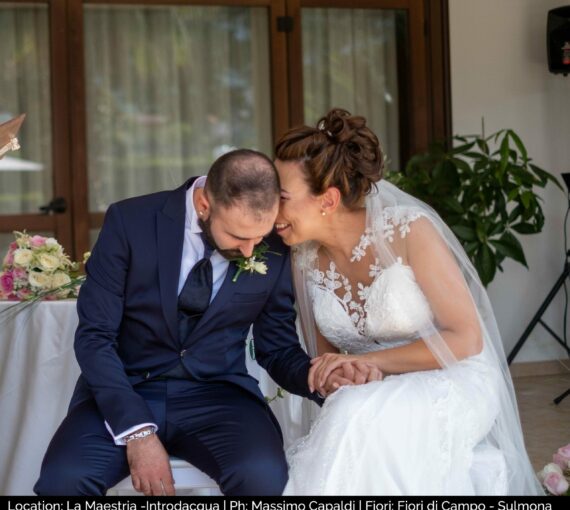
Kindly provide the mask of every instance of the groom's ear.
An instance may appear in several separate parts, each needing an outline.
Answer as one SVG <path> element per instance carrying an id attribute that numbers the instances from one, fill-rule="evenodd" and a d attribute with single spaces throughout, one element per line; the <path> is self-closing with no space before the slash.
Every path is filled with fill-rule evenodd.
<path id="1" fill-rule="evenodd" d="M 341 194 L 339 189 L 335 187 L 329 187 L 321 196 L 321 211 L 327 214 L 331 214 L 336 211 L 341 203 Z"/>
<path id="2" fill-rule="evenodd" d="M 206 220 L 210 217 L 212 210 L 212 205 L 210 201 L 204 188 L 200 188 L 202 189 L 197 190 L 196 199 L 196 207 L 201 219 Z"/>

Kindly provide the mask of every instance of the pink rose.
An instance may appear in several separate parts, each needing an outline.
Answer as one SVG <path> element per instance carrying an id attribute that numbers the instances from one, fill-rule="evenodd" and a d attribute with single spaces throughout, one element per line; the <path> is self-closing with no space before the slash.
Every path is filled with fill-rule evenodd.
<path id="1" fill-rule="evenodd" d="M 565 493 L 569 488 L 569 484 L 567 480 L 563 476 L 556 472 L 550 472 L 545 476 L 543 483 L 549 492 L 554 495 L 560 495 Z"/>
<path id="2" fill-rule="evenodd" d="M 14 250 L 18 249 L 18 244 L 14 241 L 9 244 L 9 250 L 12 251 L 16 251 Z"/>
<path id="3" fill-rule="evenodd" d="M 559 448 L 553 457 L 554 461 L 558 464 L 564 469 L 570 468 L 570 444 Z"/>
<path id="4" fill-rule="evenodd" d="M 570 461 L 563 456 L 558 453 L 553 454 L 553 462 L 559 466 L 564 470 L 566 469 L 570 469 Z"/>
<path id="5" fill-rule="evenodd" d="M 9 295 L 13 291 L 14 287 L 14 277 L 11 271 L 7 271 L 0 274 L 0 288 L 3 294 Z"/>
<path id="6" fill-rule="evenodd" d="M 17 299 L 23 300 L 31 296 L 32 294 L 31 290 L 26 288 L 25 288 L 17 291 L 16 296 Z"/>
<path id="7" fill-rule="evenodd" d="M 13 274 L 15 280 L 23 280 L 27 282 L 28 279 L 26 270 L 17 267 L 12 270 Z"/>
<path id="8" fill-rule="evenodd" d="M 35 236 L 31 237 L 30 242 L 32 247 L 40 247 L 46 244 L 46 238 L 42 236 L 37 235 L 33 235 Z"/>
<path id="9" fill-rule="evenodd" d="M 14 258 L 14 254 L 13 250 L 9 250 L 5 257 L 4 256 L 3 265 L 5 266 L 9 266 L 13 265 Z"/>

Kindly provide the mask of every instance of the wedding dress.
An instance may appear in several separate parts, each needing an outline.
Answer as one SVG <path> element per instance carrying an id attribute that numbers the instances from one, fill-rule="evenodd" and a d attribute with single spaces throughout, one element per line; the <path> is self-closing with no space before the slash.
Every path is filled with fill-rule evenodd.
<path id="1" fill-rule="evenodd" d="M 323 268 L 319 267 L 319 247 L 312 243 L 305 244 L 295 255 L 297 291 L 309 354 L 315 355 L 314 337 L 311 344 L 311 320 L 330 344 L 351 355 L 398 347 L 425 338 L 432 338 L 426 343 L 440 362 L 442 368 L 387 376 L 382 380 L 361 385 L 342 387 L 327 398 L 308 434 L 288 449 L 289 481 L 284 494 L 295 495 L 476 495 L 542 494 L 525 452 L 510 380 L 498 358 L 505 355 L 493 342 L 493 335 L 498 334 L 484 290 L 477 296 L 470 281 L 472 296 L 480 317 L 485 340 L 481 353 L 459 360 L 453 360 L 452 350 L 444 345 L 441 335 L 433 334 L 437 322 L 426 297 L 417 283 L 413 270 L 398 254 L 397 243 L 405 243 L 406 237 L 420 217 L 432 221 L 435 214 L 426 206 L 384 182 L 374 202 L 383 204 L 381 209 L 368 202 L 367 207 L 374 214 L 353 253 L 352 264 L 369 260 L 369 282 L 359 282 L 340 272 L 333 261 Z M 402 196 L 410 201 L 402 205 Z"/>

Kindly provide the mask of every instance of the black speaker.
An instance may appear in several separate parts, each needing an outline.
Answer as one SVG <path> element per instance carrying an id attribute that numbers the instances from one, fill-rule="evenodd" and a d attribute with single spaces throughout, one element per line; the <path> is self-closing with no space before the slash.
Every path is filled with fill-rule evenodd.
<path id="1" fill-rule="evenodd" d="M 570 5 L 553 9 L 548 12 L 547 25 L 547 46 L 549 71 L 553 73 L 567 75 L 570 71 Z"/>

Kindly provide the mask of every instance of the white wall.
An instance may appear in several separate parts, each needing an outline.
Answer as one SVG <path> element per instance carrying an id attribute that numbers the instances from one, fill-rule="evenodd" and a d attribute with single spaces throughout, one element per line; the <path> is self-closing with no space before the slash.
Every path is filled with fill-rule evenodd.
<path id="1" fill-rule="evenodd" d="M 570 171 L 570 76 L 553 75 L 548 72 L 546 50 L 546 16 L 549 9 L 568 4 L 569 0 L 449 0 L 453 133 L 458 134 L 480 133 L 481 117 L 485 117 L 485 132 L 490 133 L 502 128 L 512 128 L 520 135 L 535 163 L 557 175 Z M 545 228 L 541 234 L 521 237 L 530 270 L 510 260 L 504 264 L 505 273 L 499 273 L 488 288 L 507 352 L 512 348 L 561 272 L 564 260 L 563 225 L 566 203 L 565 195 L 552 185 L 544 193 Z M 516 358 L 516 362 L 565 358 L 565 352 L 539 324 Z M 561 337 L 564 304 L 562 289 L 545 314 L 545 320 Z"/>

